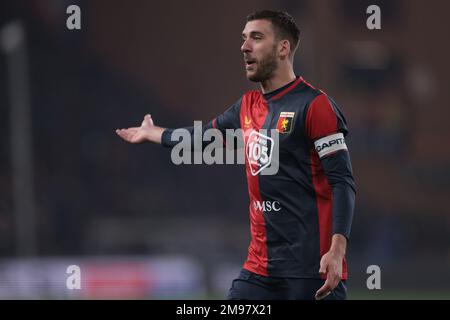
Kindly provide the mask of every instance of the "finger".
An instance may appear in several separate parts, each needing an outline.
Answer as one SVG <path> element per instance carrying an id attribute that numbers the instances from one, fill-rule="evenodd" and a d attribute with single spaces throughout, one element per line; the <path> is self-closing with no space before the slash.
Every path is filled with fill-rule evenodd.
<path id="1" fill-rule="evenodd" d="M 328 282 L 328 287 L 331 291 L 332 290 L 337 287 L 337 286 L 339 282 L 338 278 L 336 277 L 330 277 L 330 280 Z"/>
<path id="2" fill-rule="evenodd" d="M 327 280 L 329 279 L 331 287 L 333 287 L 330 289 L 334 289 L 338 284 L 341 279 L 341 275 L 339 272 L 338 268 L 334 268 L 332 264 L 328 269 L 327 276 Z"/>
<path id="3" fill-rule="evenodd" d="M 121 131 L 120 131 L 117 133 L 122 139 L 127 140 L 127 136 L 125 132 Z"/>
<path id="4" fill-rule="evenodd" d="M 125 140 L 130 141 L 133 136 L 134 136 L 135 130 L 133 129 L 122 129 L 118 131 L 118 135 Z"/>
<path id="5" fill-rule="evenodd" d="M 319 270 L 320 275 L 321 274 L 325 274 L 327 273 L 327 269 L 325 265 L 322 265 L 322 262 Z"/>
<path id="6" fill-rule="evenodd" d="M 315 298 L 318 300 L 322 299 L 327 296 L 332 289 L 331 286 L 330 281 L 327 279 L 324 284 L 316 293 Z"/>
<path id="7" fill-rule="evenodd" d="M 320 266 L 319 273 L 322 274 L 326 274 L 327 272 L 327 265 L 328 264 L 324 263 L 323 258 L 320 262 Z"/>
<path id="8" fill-rule="evenodd" d="M 316 294 L 315 299 L 318 300 L 322 300 L 326 298 L 330 293 L 331 295 L 331 291 L 326 292 L 325 294 L 321 294 L 321 295 Z"/>
<path id="9" fill-rule="evenodd" d="M 117 133 L 122 134 L 133 133 L 133 134 L 137 132 L 138 130 L 138 128 L 134 127 L 126 129 L 120 129 L 116 130 Z"/>
<path id="10" fill-rule="evenodd" d="M 339 278 L 337 274 L 332 274 L 328 273 L 327 281 L 329 276 L 329 284 L 330 290 L 333 290 L 338 284 L 340 279 Z"/>
<path id="11" fill-rule="evenodd" d="M 123 132 L 124 129 L 117 129 L 116 131 L 116 135 L 117 134 L 120 136 L 122 136 Z"/>
<path id="12" fill-rule="evenodd" d="M 127 140 L 131 141 L 134 136 L 136 132 L 136 130 L 130 129 L 129 129 L 125 131 L 124 134 Z"/>
<path id="13" fill-rule="evenodd" d="M 129 128 L 125 130 L 127 131 L 126 132 L 130 134 L 134 134 L 140 129 L 136 128 Z"/>

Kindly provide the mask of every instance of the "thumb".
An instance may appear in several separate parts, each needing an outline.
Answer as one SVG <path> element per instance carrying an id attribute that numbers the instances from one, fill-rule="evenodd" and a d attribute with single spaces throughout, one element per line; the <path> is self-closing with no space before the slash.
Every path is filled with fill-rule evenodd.
<path id="1" fill-rule="evenodd" d="M 151 116 L 150 114 L 146 114 L 144 117 L 144 119 L 142 123 L 143 126 L 146 122 L 150 124 L 151 125 L 153 125 L 153 121 Z"/>

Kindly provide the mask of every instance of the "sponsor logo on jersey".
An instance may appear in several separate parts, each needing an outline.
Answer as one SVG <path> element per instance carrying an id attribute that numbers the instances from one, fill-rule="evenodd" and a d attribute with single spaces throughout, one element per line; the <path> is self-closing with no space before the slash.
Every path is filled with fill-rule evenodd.
<path id="1" fill-rule="evenodd" d="M 347 150 L 347 147 L 345 142 L 344 135 L 341 133 L 337 133 L 320 139 L 314 142 L 315 148 L 320 158 L 321 158 L 327 155 L 335 152 L 339 150 Z"/>
<path id="2" fill-rule="evenodd" d="M 272 153 L 274 145 L 274 140 L 271 138 L 261 133 L 256 131 L 252 131 L 249 136 L 247 140 L 245 151 L 248 162 L 250 169 L 252 175 L 255 176 L 270 165 L 272 160 Z"/>
<path id="3" fill-rule="evenodd" d="M 279 201 L 258 201 L 254 200 L 253 202 L 253 206 L 255 210 L 267 212 L 277 212 L 281 210 L 281 205 Z"/>
<path id="4" fill-rule="evenodd" d="M 295 112 L 281 112 L 278 120 L 276 129 L 281 133 L 284 134 L 290 133 L 293 125 L 293 121 L 295 114 Z"/>

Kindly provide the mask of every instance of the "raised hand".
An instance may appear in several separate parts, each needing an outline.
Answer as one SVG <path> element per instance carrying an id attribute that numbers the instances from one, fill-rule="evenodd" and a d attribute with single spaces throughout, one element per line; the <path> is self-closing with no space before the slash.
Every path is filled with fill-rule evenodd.
<path id="1" fill-rule="evenodd" d="M 161 143 L 161 136 L 164 129 L 160 127 L 154 125 L 153 121 L 150 114 L 146 114 L 142 122 L 140 127 L 132 127 L 125 129 L 117 129 L 116 132 L 121 138 L 130 143 L 136 144 L 151 141 L 149 142 Z"/>

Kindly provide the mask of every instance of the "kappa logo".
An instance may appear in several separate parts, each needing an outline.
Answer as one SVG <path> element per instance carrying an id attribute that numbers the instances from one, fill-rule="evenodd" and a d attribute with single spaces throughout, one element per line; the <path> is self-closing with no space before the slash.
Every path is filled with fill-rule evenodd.
<path id="1" fill-rule="evenodd" d="M 247 141 L 246 148 L 246 154 L 249 166 L 250 166 L 251 173 L 254 177 L 270 165 L 272 160 L 272 153 L 274 145 L 274 140 L 271 138 L 256 131 L 252 131 L 249 136 Z"/>
<path id="2" fill-rule="evenodd" d="M 281 112 L 278 120 L 276 129 L 281 133 L 284 134 L 290 133 L 292 129 L 292 124 L 295 114 L 295 112 Z"/>

